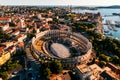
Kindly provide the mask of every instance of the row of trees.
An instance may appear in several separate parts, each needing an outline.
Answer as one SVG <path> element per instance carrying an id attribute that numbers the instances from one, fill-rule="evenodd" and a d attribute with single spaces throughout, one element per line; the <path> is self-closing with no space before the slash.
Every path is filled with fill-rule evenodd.
<path id="1" fill-rule="evenodd" d="M 96 23 L 86 23 L 80 22 L 76 22 L 72 24 L 72 30 L 75 31 L 81 31 L 86 32 L 90 30 L 95 28 Z"/>
<path id="2" fill-rule="evenodd" d="M 111 57 L 104 54 L 100 54 L 99 59 L 99 63 L 98 63 L 100 67 L 104 67 L 107 63 L 107 62 L 111 62 L 116 65 L 119 65 L 120 63 L 120 58 L 119 57 L 115 55 Z"/>
<path id="3" fill-rule="evenodd" d="M 13 22 L 9 22 L 9 26 L 14 27 L 16 27 L 16 24 Z"/>
<path id="4" fill-rule="evenodd" d="M 100 62 L 100 66 L 102 66 L 102 67 L 108 62 L 112 62 L 113 64 L 120 65 L 120 40 L 115 39 L 107 37 L 105 38 L 101 37 L 103 36 L 97 33 L 93 33 L 95 34 L 88 34 L 90 35 L 89 38 L 93 45 L 94 50 L 96 51 L 97 55 L 99 58 Z"/>
<path id="5" fill-rule="evenodd" d="M 11 36 L 10 38 L 10 35 L 5 33 L 4 31 L 0 30 L 0 42 L 3 42 L 7 40 L 10 40 Z"/>
<path id="6" fill-rule="evenodd" d="M 61 62 L 57 60 L 54 60 L 50 62 L 42 62 L 41 64 L 40 71 L 41 69 L 40 73 L 41 71 L 41 76 L 43 76 L 45 80 L 49 80 L 49 79 L 52 73 L 53 74 L 57 74 L 61 73 L 63 69 L 62 66 Z"/>
<path id="7" fill-rule="evenodd" d="M 120 65 L 120 40 L 115 39 L 107 37 L 105 38 L 104 39 L 102 35 L 98 33 L 92 32 L 90 33 L 89 31 L 89 40 L 92 42 L 94 50 L 95 50 L 97 54 L 95 54 L 99 57 L 100 63 L 98 64 L 102 67 L 108 62 L 112 62 L 113 64 Z"/>
<path id="8" fill-rule="evenodd" d="M 105 39 L 101 34 L 94 32 L 95 24 L 86 24 L 78 22 L 79 23 L 74 23 L 72 29 L 73 27 L 73 31 L 80 31 L 85 32 L 85 34 L 89 35 L 87 36 L 92 43 L 93 47 L 93 48 L 96 52 L 97 57 L 98 55 L 99 63 L 98 63 L 102 68 L 105 64 L 106 65 L 107 62 L 111 62 L 117 65 L 120 65 L 120 40 L 115 39 L 107 37 Z"/>
<path id="9" fill-rule="evenodd" d="M 7 79 L 9 76 L 9 72 L 19 66 L 18 62 L 19 63 L 18 61 L 14 61 L 11 59 L 9 60 L 4 64 L 1 66 L 0 67 L 0 76 L 3 80 L 7 80 Z"/>
<path id="10" fill-rule="evenodd" d="M 120 41 L 112 38 L 108 38 L 108 37 L 104 39 L 102 39 L 102 36 L 98 35 L 97 37 L 95 33 L 93 36 L 90 36 L 90 41 L 92 41 L 93 47 L 97 54 L 98 57 L 99 55 L 99 59 L 103 61 L 105 62 L 103 63 L 111 62 L 117 65 L 120 65 Z"/>
<path id="11" fill-rule="evenodd" d="M 27 53 L 23 50 L 21 51 L 17 51 L 16 54 L 12 55 L 12 56 L 6 63 L 1 66 L 0 67 L 0 77 L 4 79 L 2 80 L 7 80 L 9 77 L 9 73 L 13 70 L 19 67 L 21 67 L 21 64 L 23 68 L 24 66 L 24 61 L 23 56 Z"/>

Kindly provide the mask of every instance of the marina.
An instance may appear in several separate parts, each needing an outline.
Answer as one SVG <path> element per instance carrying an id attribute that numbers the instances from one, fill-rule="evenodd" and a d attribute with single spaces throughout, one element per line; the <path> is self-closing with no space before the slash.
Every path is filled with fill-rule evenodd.
<path id="1" fill-rule="evenodd" d="M 109 29 L 114 31 L 118 31 L 117 30 L 115 26 L 115 24 L 112 24 L 110 20 L 106 20 L 106 24 L 107 24 Z"/>
<path id="2" fill-rule="evenodd" d="M 92 13 L 96 13 L 100 12 L 102 17 L 102 22 L 104 26 L 104 33 L 106 36 L 115 38 L 120 39 L 120 16 L 116 15 L 113 15 L 113 13 L 117 13 L 115 12 L 120 13 L 120 9 L 111 9 L 101 8 L 103 9 L 91 10 L 75 10 L 77 11 L 73 10 L 72 12 L 79 13 L 77 12 L 82 13 L 86 13 L 84 12 Z M 108 21 L 106 25 L 106 19 Z"/>

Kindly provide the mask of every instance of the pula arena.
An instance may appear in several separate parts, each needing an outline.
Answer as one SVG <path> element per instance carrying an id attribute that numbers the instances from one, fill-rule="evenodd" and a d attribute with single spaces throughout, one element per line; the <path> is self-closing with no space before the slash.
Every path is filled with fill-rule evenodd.
<path id="1" fill-rule="evenodd" d="M 64 67 L 74 67 L 75 65 L 87 62 L 90 58 L 92 51 L 92 44 L 83 36 L 81 34 L 69 32 L 68 31 L 52 30 L 46 30 L 48 31 L 44 31 L 37 34 L 36 34 L 35 38 L 34 36 L 32 40 L 32 44 L 31 46 L 33 51 L 38 55 L 40 59 L 50 60 L 52 59 L 56 59 L 61 61 Z"/>

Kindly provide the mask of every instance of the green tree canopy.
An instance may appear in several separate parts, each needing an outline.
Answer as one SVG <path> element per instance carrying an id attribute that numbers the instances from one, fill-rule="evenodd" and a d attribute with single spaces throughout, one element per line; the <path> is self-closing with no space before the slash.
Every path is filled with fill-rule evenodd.
<path id="1" fill-rule="evenodd" d="M 57 60 L 53 60 L 55 61 L 52 61 L 50 65 L 50 70 L 51 68 L 52 73 L 57 73 L 55 74 L 61 73 L 63 69 L 62 66 L 61 62 Z"/>
<path id="2" fill-rule="evenodd" d="M 45 79 L 45 80 L 49 80 L 51 73 L 50 69 L 49 68 L 45 68 L 43 71 L 43 75 Z"/>
<path id="3" fill-rule="evenodd" d="M 115 56 L 112 57 L 112 62 L 115 64 L 120 64 L 120 58 L 119 57 L 115 55 Z"/>
<path id="4" fill-rule="evenodd" d="M 0 76 L 3 80 L 7 80 L 8 76 L 8 73 L 6 72 L 0 72 Z"/>
<path id="5" fill-rule="evenodd" d="M 110 57 L 105 55 L 106 54 L 100 54 L 99 57 L 99 59 L 105 61 L 105 62 L 109 62 L 110 61 Z"/>
<path id="6" fill-rule="evenodd" d="M 104 61 L 100 61 L 99 64 L 100 67 L 104 67 L 106 64 L 106 62 Z"/>

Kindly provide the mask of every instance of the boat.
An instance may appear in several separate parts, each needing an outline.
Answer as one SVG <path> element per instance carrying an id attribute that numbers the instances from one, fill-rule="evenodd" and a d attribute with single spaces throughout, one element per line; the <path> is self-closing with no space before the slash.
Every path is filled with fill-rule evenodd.
<path id="1" fill-rule="evenodd" d="M 111 33 L 107 35 L 112 36 L 114 35 Z"/>
<path id="2" fill-rule="evenodd" d="M 109 30 L 104 30 L 105 33 L 109 33 Z"/>
<path id="3" fill-rule="evenodd" d="M 116 26 L 113 25 L 113 27 L 112 25 L 113 31 L 117 31 Z"/>
<path id="4" fill-rule="evenodd" d="M 120 21 L 115 21 L 115 26 L 119 28 L 120 28 Z"/>
<path id="5" fill-rule="evenodd" d="M 120 28 L 120 25 L 116 24 L 114 25 L 118 28 Z"/>
<path id="6" fill-rule="evenodd" d="M 111 24 L 111 20 L 106 20 L 106 24 L 109 25 Z"/>
<path id="7" fill-rule="evenodd" d="M 116 24 L 120 24 L 120 21 L 115 21 Z"/>
<path id="8" fill-rule="evenodd" d="M 108 27 L 111 31 L 112 29 L 111 25 L 108 25 Z"/>
<path id="9" fill-rule="evenodd" d="M 102 18 L 102 22 L 104 19 L 105 18 Z"/>
<path id="10" fill-rule="evenodd" d="M 112 15 L 119 16 L 120 16 L 120 13 L 112 13 Z"/>
<path id="11" fill-rule="evenodd" d="M 115 28 L 114 31 L 117 31 Z"/>
<path id="12" fill-rule="evenodd" d="M 99 10 L 96 8 L 89 8 L 89 10 Z"/>
<path id="13" fill-rule="evenodd" d="M 120 39 L 116 37 L 115 39 L 119 40 Z"/>

